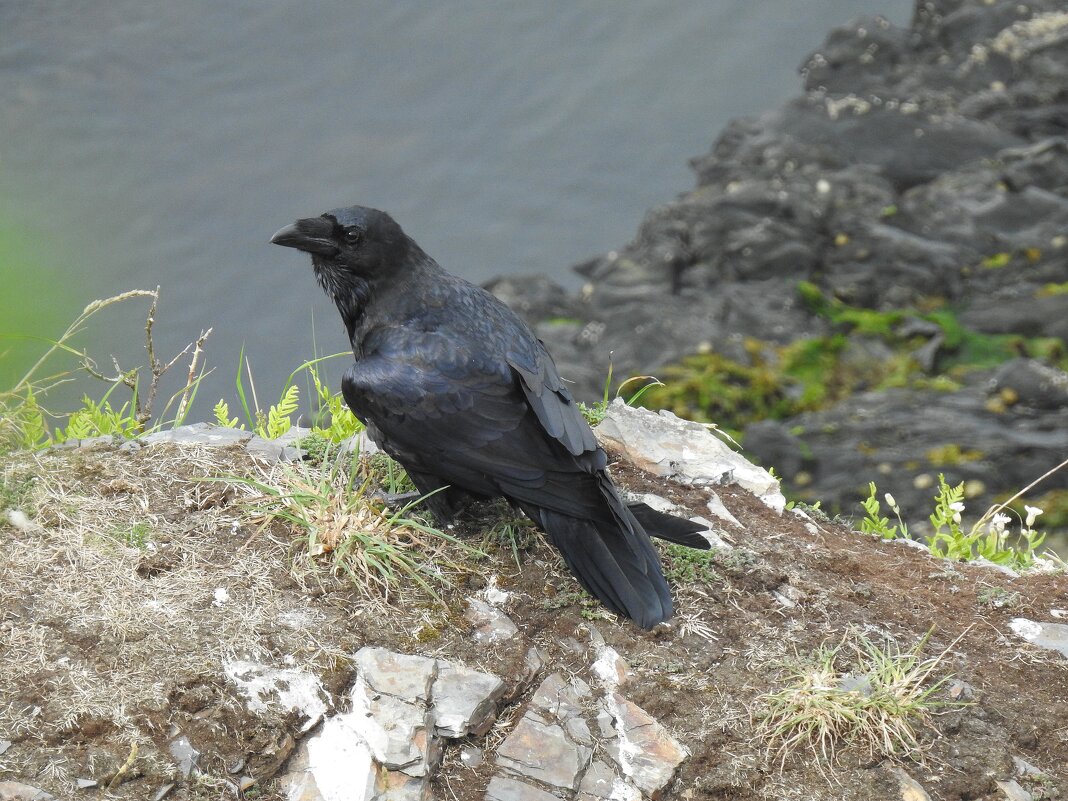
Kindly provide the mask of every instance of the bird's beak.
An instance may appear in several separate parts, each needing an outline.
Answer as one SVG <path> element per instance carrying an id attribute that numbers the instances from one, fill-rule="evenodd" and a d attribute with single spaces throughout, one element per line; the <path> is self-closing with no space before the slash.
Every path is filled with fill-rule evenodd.
<path id="1" fill-rule="evenodd" d="M 309 253 L 327 256 L 335 256 L 338 252 L 338 248 L 331 235 L 334 227 L 332 222 L 321 217 L 302 219 L 281 229 L 272 236 L 271 240 L 272 244 L 295 248 Z"/>

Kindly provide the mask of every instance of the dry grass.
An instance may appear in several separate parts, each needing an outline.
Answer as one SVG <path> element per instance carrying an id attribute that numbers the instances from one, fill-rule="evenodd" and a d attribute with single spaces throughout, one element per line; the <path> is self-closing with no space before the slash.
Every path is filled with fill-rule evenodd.
<path id="1" fill-rule="evenodd" d="M 797 751 L 810 751 L 817 759 L 817 765 L 832 766 L 840 748 L 856 749 L 869 760 L 879 757 L 905 758 L 919 756 L 922 747 L 917 729 L 941 708 L 956 705 L 936 697 L 948 678 L 930 681 L 949 649 L 932 658 L 920 656 L 928 638 L 924 636 L 913 648 L 903 649 L 889 637 L 879 644 L 858 632 L 850 632 L 838 644 L 820 647 L 809 659 L 798 660 L 788 668 L 786 686 L 759 699 L 767 715 L 756 733 L 773 750 L 781 765 Z"/>
<path id="2" fill-rule="evenodd" d="M 302 662 L 325 664 L 345 652 L 319 626 L 290 626 L 286 620 L 316 615 L 278 587 L 287 570 L 287 544 L 264 539 L 255 549 L 242 549 L 241 512 L 232 505 L 234 489 L 194 481 L 194 477 L 218 475 L 250 466 L 246 456 L 215 448 L 155 446 L 138 455 L 111 451 L 22 453 L 9 459 L 0 476 L 4 486 L 20 486 L 21 477 L 31 471 L 37 480 L 11 497 L 30 522 L 16 526 L 0 515 L 0 732 L 11 738 L 55 744 L 86 728 L 109 731 L 120 764 L 134 744 L 141 744 L 142 761 L 152 758 L 152 747 L 135 719 L 146 710 L 165 709 L 176 678 L 217 682 L 223 661 L 234 656 L 272 660 L 268 639 Z M 15 750 L 0 758 L 0 769 L 17 770 L 14 755 Z M 57 761 L 48 770 L 65 771 Z"/>

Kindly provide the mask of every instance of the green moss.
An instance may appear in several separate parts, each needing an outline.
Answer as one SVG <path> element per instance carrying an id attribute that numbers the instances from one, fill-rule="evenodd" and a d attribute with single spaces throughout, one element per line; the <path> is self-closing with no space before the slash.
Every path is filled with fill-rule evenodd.
<path id="1" fill-rule="evenodd" d="M 24 510 L 26 505 L 30 498 L 35 478 L 33 474 L 28 472 L 14 472 L 0 475 L 0 510 L 11 508 Z"/>
<path id="2" fill-rule="evenodd" d="M 1011 261 L 1012 257 L 1010 253 L 1006 252 L 999 252 L 983 259 L 981 263 L 982 267 L 989 269 L 999 269 L 1008 265 Z"/>
<path id="3" fill-rule="evenodd" d="M 960 445 L 951 443 L 929 449 L 925 455 L 929 463 L 935 467 L 954 466 L 983 459 L 983 452 L 975 449 L 962 449 Z"/>
<path id="4" fill-rule="evenodd" d="M 1037 297 L 1043 297 L 1056 296 L 1068 294 L 1068 282 L 1062 283 L 1047 283 L 1035 293 Z"/>
<path id="5" fill-rule="evenodd" d="M 881 311 L 850 306 L 825 294 L 812 282 L 800 282 L 796 288 L 803 303 L 815 314 L 833 325 L 831 335 L 798 340 L 785 346 L 754 339 L 744 341 L 744 356 L 733 359 L 714 352 L 691 355 L 660 372 L 666 386 L 651 388 L 641 404 L 653 408 L 665 408 L 690 419 L 713 422 L 734 435 L 756 420 L 787 418 L 803 412 L 824 409 L 859 391 L 903 387 L 952 392 L 960 389 L 963 376 L 973 370 L 993 367 L 1021 354 L 1068 367 L 1065 344 L 1061 339 L 983 334 L 966 328 L 951 310 L 933 304 L 927 312 L 895 310 Z M 921 334 L 902 336 L 899 332 L 910 318 L 936 324 L 944 336 L 935 376 L 922 371 L 914 355 L 930 338 Z M 864 339 L 877 341 L 890 348 L 889 356 L 872 357 L 862 345 Z"/>

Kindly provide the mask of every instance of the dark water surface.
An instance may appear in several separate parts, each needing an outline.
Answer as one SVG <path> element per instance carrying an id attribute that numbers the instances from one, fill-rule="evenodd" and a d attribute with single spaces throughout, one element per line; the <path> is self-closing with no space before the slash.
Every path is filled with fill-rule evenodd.
<path id="1" fill-rule="evenodd" d="M 569 265 L 628 241 L 645 211 L 693 185 L 686 158 L 705 152 L 729 118 L 769 109 L 801 90 L 796 68 L 833 27 L 859 14 L 881 13 L 897 24 L 908 23 L 909 0 L 722 0 L 555 2 L 285 2 L 5 0 L 0 5 L 0 227 L 15 230 L 39 263 L 25 266 L 0 260 L 6 304 L 35 305 L 68 321 L 88 300 L 135 287 L 164 287 L 157 331 L 162 349 L 178 347 L 207 325 L 216 328 L 208 347 L 209 364 L 217 368 L 200 395 L 198 417 L 221 395 L 234 402 L 233 373 L 244 342 L 262 395 L 275 396 L 290 370 L 312 354 L 313 314 L 319 352 L 340 351 L 345 345 L 335 314 L 311 279 L 307 258 L 266 243 L 272 232 L 292 219 L 354 202 L 386 208 L 446 267 L 478 282 L 503 273 L 545 273 L 574 287 Z M 138 355 L 141 324 L 132 308 L 90 330 L 99 351 Z M 30 268 L 51 290 L 20 288 L 19 275 Z M 335 380 L 344 365 L 336 361 L 327 371 Z"/>

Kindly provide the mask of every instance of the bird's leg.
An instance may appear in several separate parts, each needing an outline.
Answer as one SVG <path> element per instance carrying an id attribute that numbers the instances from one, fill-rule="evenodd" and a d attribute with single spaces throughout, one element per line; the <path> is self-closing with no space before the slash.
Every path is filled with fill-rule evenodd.
<path id="1" fill-rule="evenodd" d="M 395 493 L 391 493 L 380 490 L 375 490 L 370 496 L 372 501 L 379 502 L 386 506 L 391 508 L 404 507 L 418 500 L 423 497 L 423 493 L 418 491 L 414 491 Z"/>

